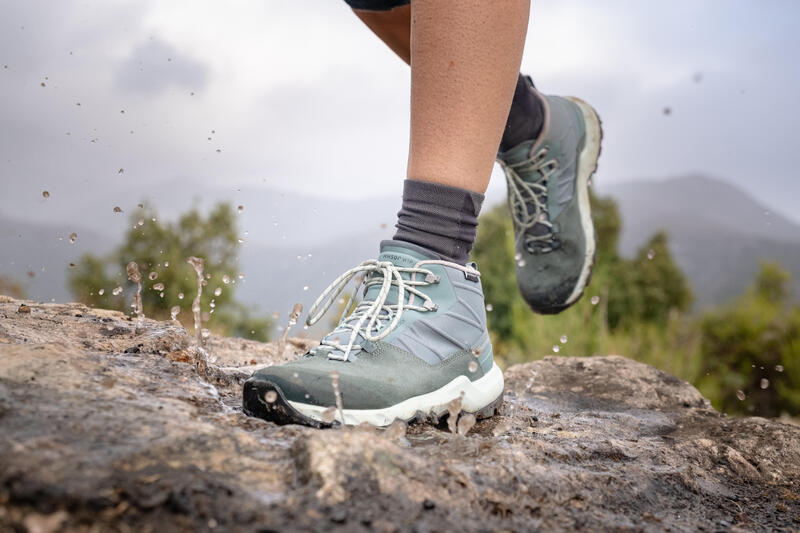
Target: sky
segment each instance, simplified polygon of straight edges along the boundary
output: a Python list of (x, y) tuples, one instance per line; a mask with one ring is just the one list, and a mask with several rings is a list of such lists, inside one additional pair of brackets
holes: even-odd
[[(40, 209), (43, 189), (68, 200), (99, 190), (139, 188), (157, 193), (159, 184), (177, 180), (224, 188), (256, 185), (342, 199), (400, 194), (408, 150), (409, 69), (360, 23), (343, 2), (331, 0), (146, 1), (78, 0), (0, 0), (0, 211)], [(522, 68), (545, 93), (579, 96), (594, 105), (603, 120), (605, 139), (596, 184), (610, 183), (702, 173), (734, 183), (793, 220), (800, 221), (800, 182), (796, 168), (800, 112), (796, 100), (800, 94), (799, 31), (800, 3), (790, 0), (672, 0), (664, 3), (635, 0), (534, 0)], [(496, 168), (488, 196), (500, 199), (505, 185)]]

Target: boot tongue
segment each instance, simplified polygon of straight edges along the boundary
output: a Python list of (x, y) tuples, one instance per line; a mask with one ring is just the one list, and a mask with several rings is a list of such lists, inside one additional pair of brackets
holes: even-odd
[[(388, 261), (400, 268), (411, 268), (420, 261), (425, 260), (434, 260), (441, 259), (436, 254), (425, 249), (419, 246), (401, 241), (389, 240), (383, 240), (380, 245), (380, 253), (378, 257), (378, 261)], [(373, 300), (377, 298), (381, 288), (380, 284), (375, 284), (369, 288), (364, 297), (365, 300)], [(397, 287), (393, 286), (390, 291), (386, 301), (387, 304), (397, 304)], [(406, 273), (401, 273), (402, 278), (406, 280), (410, 279), (410, 274)]]

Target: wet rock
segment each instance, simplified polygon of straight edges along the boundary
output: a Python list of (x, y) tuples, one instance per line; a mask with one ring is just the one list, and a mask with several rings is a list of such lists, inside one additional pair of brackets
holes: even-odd
[(372, 528), (379, 531), (514, 530), (798, 530), (800, 521), (800, 428), (761, 418), (721, 417), (692, 386), (653, 368), (622, 357), (550, 357), (506, 370), (506, 402), (497, 418), (477, 422), (465, 437), (431, 425), (410, 424), (404, 437), (360, 427), (322, 431), (296, 426), (279, 426), (241, 414), (241, 382), (252, 370), (302, 353), (313, 342), (289, 338), (283, 355), (271, 344), (210, 336), (205, 347), (218, 359), (199, 374), (191, 335), (180, 325), (146, 319), (135, 328), (124, 314), (72, 304), (36, 304), (36, 313), (16, 313), (22, 302), (0, 297), (0, 530), (223, 530), (262, 531)]

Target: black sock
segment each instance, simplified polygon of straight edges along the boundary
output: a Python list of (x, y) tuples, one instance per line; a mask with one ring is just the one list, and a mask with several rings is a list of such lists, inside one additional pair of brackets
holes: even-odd
[(398, 213), (397, 230), (393, 238), (418, 245), (436, 253), (443, 259), (464, 265), (469, 259), (469, 254), (475, 241), (479, 214), (484, 195), (456, 187), (415, 180), (405, 179), (402, 208)]
[(526, 141), (536, 139), (541, 132), (544, 121), (544, 107), (539, 97), (533, 90), (534, 86), (530, 77), (519, 74), (515, 92), (500, 147), (500, 152), (504, 152)]

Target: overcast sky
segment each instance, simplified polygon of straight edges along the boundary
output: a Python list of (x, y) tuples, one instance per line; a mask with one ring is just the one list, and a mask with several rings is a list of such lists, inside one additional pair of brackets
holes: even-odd
[[(185, 179), (228, 187), (255, 184), (315, 194), (364, 197), (399, 193), (407, 155), (409, 74), (407, 67), (366, 30), (343, 3), (333, 0), (152, 1), (70, 0), (0, 0), (0, 183), (4, 206), (40, 203), (42, 189), (69, 198), (93, 189), (135, 184), (151, 191), (166, 180)], [(800, 120), (799, 2), (771, 0), (667, 1), (535, 0), (522, 67), (544, 92), (578, 95), (593, 104), (602, 116), (606, 135), (597, 184), (703, 172), (737, 184), (799, 222), (800, 181), (796, 169)], [(491, 191), (501, 195), (503, 181), (494, 178)]]

